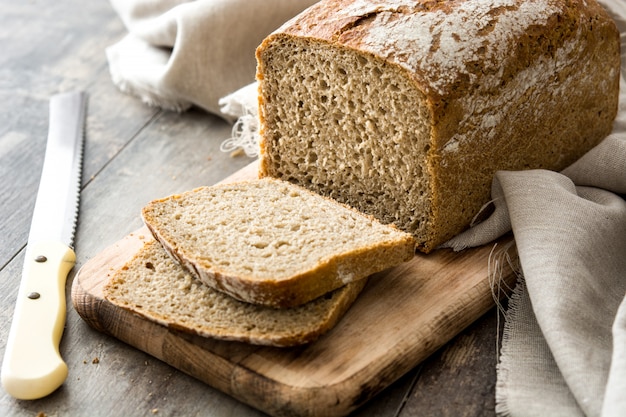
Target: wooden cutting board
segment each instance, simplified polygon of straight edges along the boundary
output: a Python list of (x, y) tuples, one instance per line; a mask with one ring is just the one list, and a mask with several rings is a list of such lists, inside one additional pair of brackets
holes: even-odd
[[(511, 237), (499, 241), (494, 252), (493, 245), (457, 252), (438, 250), (428, 255), (418, 254), (412, 261), (373, 276), (355, 303), (334, 329), (310, 345), (294, 348), (278, 348), (254, 346), (236, 342), (218, 341), (184, 333), (156, 324), (111, 304), (104, 299), (102, 289), (110, 276), (133, 256), (151, 236), (145, 228), (123, 238), (84, 264), (74, 279), (71, 296), (76, 311), (93, 328), (113, 336), (230, 395), (239, 400), (274, 416), (344, 416), (360, 406), (410, 370), (494, 306), (494, 288), (512, 287), (516, 277), (507, 262), (501, 262), (501, 282), (490, 282), (490, 254), (511, 245)], [(257, 176), (254, 163), (224, 181), (251, 178)], [(509, 249), (513, 258), (515, 249)]]

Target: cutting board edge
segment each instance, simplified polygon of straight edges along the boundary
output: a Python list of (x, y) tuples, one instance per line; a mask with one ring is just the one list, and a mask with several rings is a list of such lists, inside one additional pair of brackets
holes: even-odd
[[(147, 320), (138, 314), (116, 307), (105, 299), (82, 286), (84, 274), (91, 273), (93, 263), (100, 262), (97, 256), (80, 268), (73, 281), (71, 295), (76, 311), (90, 327), (116, 338), (219, 390), (240, 401), (274, 416), (290, 415), (342, 417), (359, 408), (429, 356), (494, 306), (486, 296), (476, 297), (483, 302), (473, 306), (469, 311), (459, 305), (456, 309), (435, 318), (429, 327), (439, 329), (455, 320), (456, 315), (462, 314), (463, 325), (447, 326), (449, 330), (431, 335), (431, 339), (425, 342), (425, 333), (407, 333), (395, 347), (398, 351), (366, 366), (345, 378), (330, 385), (306, 386), (293, 386), (263, 374), (245, 364), (245, 358), (267, 347), (250, 345), (248, 354), (242, 359), (235, 362), (199, 345), (194, 344), (189, 338), (199, 338)], [(211, 373), (197, 366), (193, 359), (199, 357), (214, 364)], [(471, 289), (484, 293), (491, 290), (487, 281), (480, 281)], [(133, 321), (147, 328), (141, 335), (132, 332), (124, 332), (124, 328), (135, 328)], [(513, 283), (514, 273), (510, 271), (502, 278), (509, 284)], [(171, 354), (168, 350), (178, 351), (184, 350), (190, 354), (183, 357)], [(161, 343), (147, 343), (146, 334), (159, 339)], [(143, 228), (130, 237), (141, 241)], [(216, 344), (231, 344), (239, 345), (243, 343), (214, 340)], [(108, 248), (100, 255), (106, 258)], [(102, 317), (109, 317), (108, 321), (102, 321)], [(118, 243), (111, 246), (114, 251)], [(252, 385), (256, 390), (249, 390)]]
[[(360, 407), (450, 340), (494, 305), (488, 280), (481, 279), (470, 287), (463, 287), (476, 293), (463, 295), (471, 300), (478, 299), (479, 304), (453, 303), (454, 309), (433, 316), (426, 329), (409, 332), (396, 342), (387, 355), (376, 356), (377, 360), (358, 367), (347, 375), (336, 376), (331, 384), (312, 386), (294, 386), (263, 373), (263, 363), (258, 370), (253, 365), (260, 365), (251, 358), (266, 348), (235, 342), (200, 339), (200, 336), (189, 335), (148, 320), (132, 312), (118, 308), (104, 299), (102, 288), (107, 277), (134, 254), (133, 249), (125, 256), (119, 256), (120, 248), (140, 248), (145, 237), (151, 236), (147, 228), (143, 227), (114, 243), (85, 263), (77, 273), (72, 284), (71, 297), (77, 312), (89, 326), (148, 354), (244, 403), (275, 416), (291, 415), (341, 417)], [(256, 175), (258, 161), (255, 161), (222, 182), (250, 179)], [(510, 270), (503, 278), (512, 286), (516, 277)], [(240, 352), (234, 355), (228, 351), (231, 346), (239, 346)], [(424, 349), (424, 332), (430, 332), (432, 340), (428, 340)], [(101, 274), (95, 283), (88, 279), (95, 273)], [(90, 286), (84, 286), (84, 275)], [(459, 314), (463, 321), (454, 321)], [(206, 367), (206, 361), (211, 361), (211, 367)], [(135, 332), (134, 328), (140, 328), (140, 333)]]

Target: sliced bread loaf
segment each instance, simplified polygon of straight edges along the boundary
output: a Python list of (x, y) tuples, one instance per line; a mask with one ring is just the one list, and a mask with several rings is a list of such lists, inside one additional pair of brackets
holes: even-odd
[(360, 280), (342, 287), (324, 296), (298, 307), (290, 309), (277, 309), (241, 302), (223, 293), (208, 287), (191, 275), (166, 253), (158, 242), (151, 240), (121, 269), (114, 274), (103, 290), (106, 299), (115, 305), (171, 328), (217, 339), (239, 341), (255, 344), (278, 346), (292, 346), (311, 342), (333, 327), (352, 304), (368, 280)]
[(282, 308), (298, 306), (340, 287), (414, 258), (415, 242), (412, 236), (391, 226), (383, 225), (373, 218), (351, 208), (287, 182), (271, 179), (263, 179), (204, 187), (150, 202), (142, 211), (143, 220), (154, 236), (173, 257), (208, 286), (250, 303)]
[(346, 203), (415, 235), (420, 249), (427, 253), (465, 228), (489, 198), (493, 175), (496, 171), (538, 168), (561, 170), (588, 151), (610, 133), (617, 110), (620, 66), (620, 39), (615, 23), (595, 0), (459, 0), (453, 1), (399, 0), (384, 2), (372, 0), (321, 0), (267, 37), (257, 50), (260, 122), (260, 175), (291, 181)]

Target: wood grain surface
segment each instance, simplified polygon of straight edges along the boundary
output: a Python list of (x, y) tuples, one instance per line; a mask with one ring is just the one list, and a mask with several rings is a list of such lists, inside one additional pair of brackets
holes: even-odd
[[(240, 400), (273, 416), (345, 416), (369, 400), (426, 358), (481, 316), (495, 304), (488, 268), (492, 245), (456, 253), (449, 250), (439, 250), (428, 255), (418, 254), (411, 261), (373, 276), (355, 303), (334, 329), (317, 341), (307, 346), (294, 348), (271, 348), (208, 339), (171, 330), (113, 305), (103, 298), (102, 289), (112, 274), (134, 256), (144, 243), (152, 238), (145, 227), (130, 234), (86, 263), (77, 274), (72, 287), (72, 299), (76, 310), (93, 328), (111, 335)], [(252, 178), (256, 177), (256, 162), (227, 180)], [(506, 263), (501, 279), (512, 285), (514, 275)], [(505, 239), (499, 244), (506, 248), (509, 241)]]

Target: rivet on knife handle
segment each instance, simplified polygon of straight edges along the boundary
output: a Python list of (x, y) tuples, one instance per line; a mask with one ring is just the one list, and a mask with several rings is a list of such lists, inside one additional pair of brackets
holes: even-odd
[(25, 262), (23, 274), (2, 368), (2, 385), (9, 394), (18, 399), (34, 399), (43, 397), (51, 393), (59, 387), (67, 377), (68, 369), (59, 352), (59, 346), (65, 323), (66, 310), (65, 293), (66, 278), (75, 263), (75, 252), (60, 242), (38, 243), (27, 251), (28, 258)]

